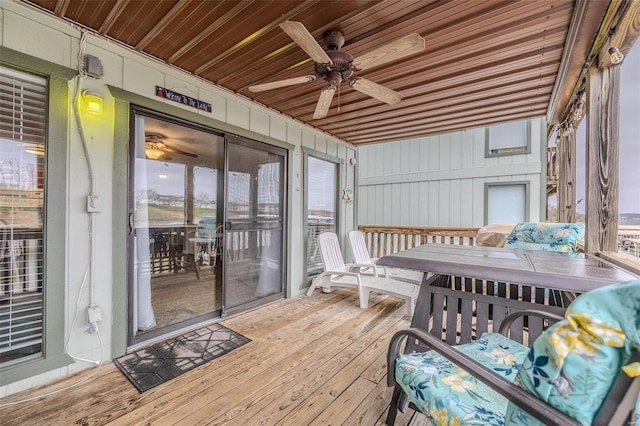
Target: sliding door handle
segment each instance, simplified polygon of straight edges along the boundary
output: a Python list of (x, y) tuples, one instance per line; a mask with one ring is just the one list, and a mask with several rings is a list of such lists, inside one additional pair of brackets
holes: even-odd
[(129, 236), (133, 235), (134, 233), (134, 213), (130, 213), (128, 219), (129, 232)]

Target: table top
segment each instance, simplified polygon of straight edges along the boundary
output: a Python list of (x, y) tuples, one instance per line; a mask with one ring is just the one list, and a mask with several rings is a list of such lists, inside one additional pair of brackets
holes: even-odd
[(380, 258), (376, 263), (381, 266), (396, 267), (440, 274), (445, 274), (519, 284), (540, 286), (569, 291), (584, 292), (610, 284), (629, 281), (639, 277), (593, 255), (581, 253), (561, 253), (541, 251), (528, 251), (515, 249), (430, 243)]

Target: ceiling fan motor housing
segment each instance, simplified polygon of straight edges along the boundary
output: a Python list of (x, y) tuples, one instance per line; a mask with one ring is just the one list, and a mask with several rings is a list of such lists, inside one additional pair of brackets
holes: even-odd
[(352, 63), (354, 58), (349, 53), (336, 50), (330, 50), (326, 52), (332, 62), (331, 64), (325, 64), (315, 63), (315, 72), (317, 77), (323, 79), (333, 85), (338, 85), (343, 81), (348, 80), (356, 70)]

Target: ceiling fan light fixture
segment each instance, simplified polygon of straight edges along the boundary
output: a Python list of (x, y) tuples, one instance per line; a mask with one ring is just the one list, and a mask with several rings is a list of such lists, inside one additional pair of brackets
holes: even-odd
[(150, 149), (145, 149), (145, 155), (147, 159), (157, 160), (163, 157), (164, 153), (163, 151), (153, 148), (148, 148)]

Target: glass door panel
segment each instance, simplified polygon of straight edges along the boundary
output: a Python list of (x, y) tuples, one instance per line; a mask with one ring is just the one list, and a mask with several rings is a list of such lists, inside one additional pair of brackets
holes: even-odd
[(230, 138), (228, 146), (225, 246), (225, 276), (224, 311), (228, 313), (260, 304), (273, 297), (282, 297), (284, 282), (283, 252), (284, 224), (285, 150), (256, 142)]
[(308, 155), (307, 160), (307, 183), (306, 187), (307, 207), (307, 237), (306, 241), (307, 253), (307, 278), (313, 277), (324, 271), (317, 237), (324, 232), (336, 232), (337, 227), (336, 218), (336, 204), (338, 164)]
[(135, 344), (220, 315), (222, 302), (222, 262), (215, 262), (216, 245), (215, 230), (217, 224), (222, 222), (222, 210), (218, 208), (219, 194), (223, 193), (223, 179), (217, 179), (222, 172), (224, 160), (224, 140), (221, 136), (137, 112), (135, 117), (132, 159), (132, 186), (131, 197), (132, 215), (130, 287), (131, 294), (130, 319), (131, 329), (130, 344)]

